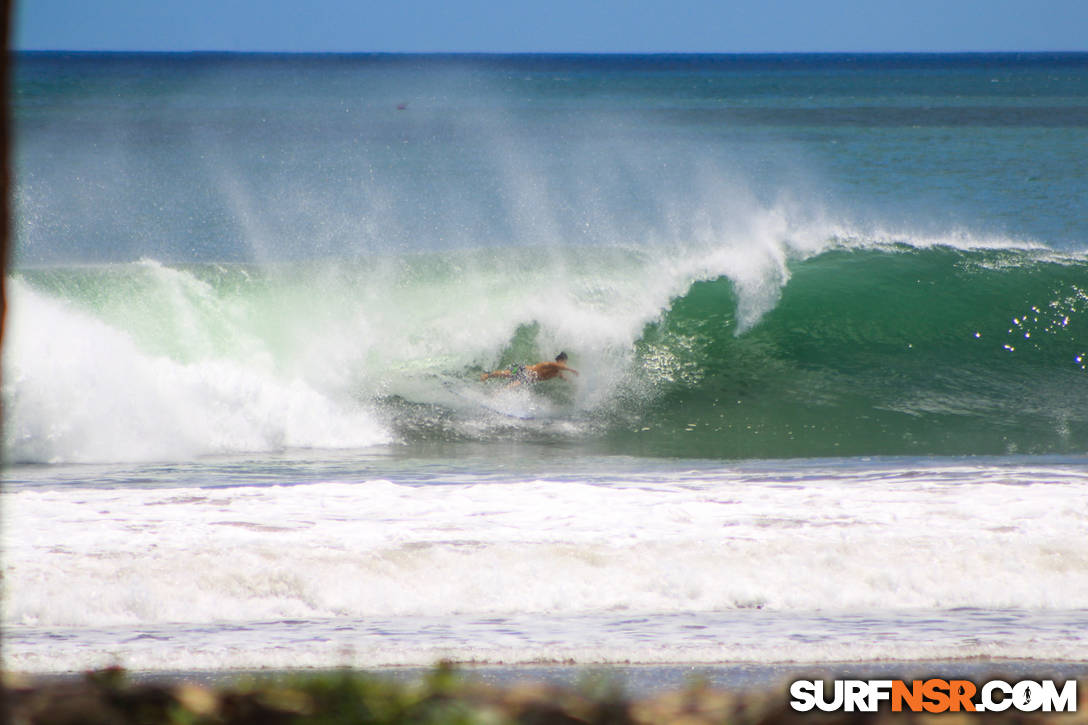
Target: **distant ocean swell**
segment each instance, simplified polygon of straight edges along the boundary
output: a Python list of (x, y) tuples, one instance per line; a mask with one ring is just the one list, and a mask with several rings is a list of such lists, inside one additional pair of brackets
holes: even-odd
[[(809, 249), (783, 243), (689, 250), (654, 247), (529, 248), (410, 254), (337, 264), (168, 266), (154, 261), (99, 266), (23, 269), (11, 279), (12, 314), (5, 354), (5, 455), (13, 462), (183, 459), (206, 454), (478, 439), (563, 440), (607, 452), (722, 458), (903, 454), (1083, 453), (1088, 436), (1088, 257), (1036, 247), (829, 237)], [(504, 365), (549, 358), (565, 349), (581, 375), (570, 384), (549, 383), (529, 392), (477, 381), (481, 371)]]

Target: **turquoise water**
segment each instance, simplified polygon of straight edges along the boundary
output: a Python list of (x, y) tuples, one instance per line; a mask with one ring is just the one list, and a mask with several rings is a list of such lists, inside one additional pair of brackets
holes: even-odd
[(910, 237), (959, 233), (1082, 250), (1086, 217), (1080, 155), (1086, 138), (1085, 55), (627, 57), (623, 56), (162, 56), (21, 54), (17, 66), (16, 120), (19, 130), (19, 260), (28, 263), (132, 260), (147, 256), (166, 262), (280, 259), (455, 247), (688, 242), (701, 215), (723, 233), (721, 217), (783, 208), (803, 227), (814, 217)]
[[(1088, 374), (1088, 55), (351, 56), (31, 54), (16, 58), (16, 240), (4, 350), (5, 661), (12, 669), (73, 670), (115, 659), (139, 669), (424, 664), (441, 657), (488, 662), (768, 663), (973, 658), (1084, 661)], [(562, 350), (579, 375), (526, 388), (478, 380), (486, 370), (552, 358)]]
[[(777, 260), (769, 253), (750, 271), (741, 252), (710, 249), (678, 255), (627, 247), (552, 250), (526, 246), (514, 255), (475, 250), (274, 266), (201, 264), (169, 267), (156, 262), (28, 269), (15, 273), (12, 292), (38, 306), (37, 324), (15, 312), (15, 353), (26, 347), (9, 400), (8, 457), (15, 462), (106, 461), (380, 444), (414, 447), (453, 442), (564, 442), (587, 453), (735, 459), (811, 456), (1078, 454), (1088, 438), (1088, 265), (1082, 255), (1045, 249), (928, 247), (835, 239), (808, 258)], [(567, 349), (579, 377), (523, 390), (478, 381), (485, 370), (552, 357)], [(294, 408), (295, 430), (270, 416), (274, 407)], [(72, 427), (60, 431), (50, 410), (60, 410)], [(98, 419), (103, 408), (119, 413), (108, 421)]]

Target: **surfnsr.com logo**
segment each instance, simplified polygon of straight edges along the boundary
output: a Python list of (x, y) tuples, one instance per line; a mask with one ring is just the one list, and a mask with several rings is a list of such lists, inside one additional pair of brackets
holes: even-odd
[(1012, 709), (1022, 712), (1075, 712), (1077, 707), (1077, 681), (1069, 680), (1059, 686), (1053, 680), (1008, 682), (993, 679), (979, 686), (968, 680), (932, 679), (907, 681), (899, 680), (797, 680), (790, 685), (790, 706), (797, 712), (807, 712), (815, 709), (826, 712), (874, 712), (886, 708), (893, 712), (1000, 712)]

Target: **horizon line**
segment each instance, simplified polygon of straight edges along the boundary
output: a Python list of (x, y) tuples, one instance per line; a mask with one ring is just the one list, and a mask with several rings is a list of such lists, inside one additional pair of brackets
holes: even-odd
[(1088, 55), (1088, 49), (1068, 50), (1044, 50), (1030, 49), (1008, 50), (815, 50), (679, 51), (575, 51), (553, 50), (543, 51), (451, 50), (294, 50), (169, 49), (39, 48), (12, 48), (11, 53), (134, 54), (186, 55), (346, 55), (433, 56), (723, 56), (774, 56), (793, 55), (856, 56), (860, 55), (877, 56), (911, 55), (915, 56), (956, 55)]

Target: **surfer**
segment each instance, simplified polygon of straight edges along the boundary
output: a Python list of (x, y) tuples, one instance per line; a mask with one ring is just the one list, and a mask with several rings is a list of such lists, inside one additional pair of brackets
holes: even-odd
[(566, 352), (561, 352), (553, 362), (546, 361), (531, 365), (514, 365), (507, 369), (498, 370), (480, 375), (482, 381), (495, 377), (512, 379), (509, 388), (526, 383), (533, 383), (551, 379), (557, 377), (562, 380), (568, 380), (562, 373), (568, 372), (578, 375), (578, 371), (566, 365), (567, 356)]

